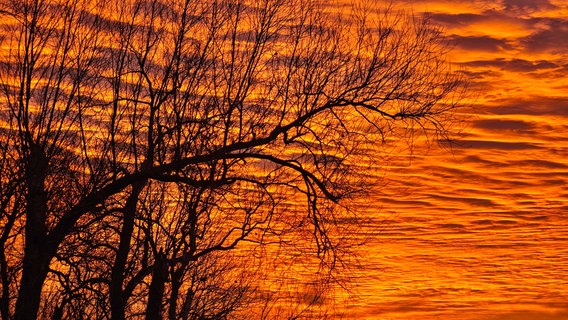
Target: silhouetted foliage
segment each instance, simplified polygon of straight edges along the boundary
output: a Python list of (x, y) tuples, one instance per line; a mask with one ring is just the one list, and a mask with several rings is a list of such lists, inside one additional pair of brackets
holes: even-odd
[[(0, 277), (2, 288), (0, 308), (3, 319), (62, 318), (124, 319), (144, 316), (149, 319), (225, 319), (242, 313), (264, 318), (274, 316), (271, 301), (256, 309), (250, 307), (262, 299), (270, 300), (270, 289), (255, 286), (255, 270), (273, 248), (287, 247), (290, 255), (318, 261), (317, 269), (324, 273), (340, 266), (346, 226), (341, 223), (346, 214), (342, 205), (366, 186), (363, 163), (370, 157), (365, 151), (419, 129), (426, 134), (445, 137), (464, 88), (448, 67), (439, 31), (430, 22), (388, 10), (354, 6), (342, 13), (316, 0), (181, 0), (166, 2), (155, 0), (106, 1), (96, 0), (0, 0), (2, 36), (0, 44)], [(305, 308), (317, 305), (317, 293)]]

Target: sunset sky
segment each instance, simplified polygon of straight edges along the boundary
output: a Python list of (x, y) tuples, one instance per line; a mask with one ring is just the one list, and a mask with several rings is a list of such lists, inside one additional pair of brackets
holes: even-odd
[[(0, 129), (0, 313), (3, 318), (137, 318), (144, 309), (149, 319), (171, 318), (256, 318), (344, 319), (401, 320), (568, 320), (568, 0), (392, 0), (392, 18), (370, 12), (389, 0), (248, 0), (212, 1), (123, 0), (0, 1)], [(432, 23), (397, 15), (399, 9)]]
[(447, 37), (455, 46), (449, 57), (470, 79), (476, 100), (467, 116), (469, 121), (459, 141), (447, 148), (434, 147), (392, 160), (386, 174), (386, 185), (376, 197), (382, 208), (378, 214), (383, 218), (383, 230), (366, 257), (372, 257), (371, 266), (359, 280), (360, 299), (352, 309), (354, 318), (395, 319), (568, 319), (568, 162), (568, 3), (564, 0), (430, 0), (405, 0), (416, 14), (424, 12), (444, 28)]

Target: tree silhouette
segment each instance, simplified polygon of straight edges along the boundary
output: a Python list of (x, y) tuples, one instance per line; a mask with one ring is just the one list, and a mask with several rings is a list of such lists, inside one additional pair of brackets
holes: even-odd
[[(366, 160), (365, 150), (387, 142), (390, 137), (419, 129), (428, 134), (444, 136), (461, 99), (464, 85), (444, 61), (445, 48), (438, 29), (425, 20), (407, 17), (392, 10), (382, 12), (354, 5), (349, 14), (310, 0), (211, 0), (207, 1), (181, 0), (168, 3), (157, 0), (133, 0), (109, 4), (99, 0), (0, 0), (3, 35), (1, 42), (0, 176), (1, 244), (0, 266), (2, 289), (1, 312), (3, 319), (62, 318), (124, 318), (144, 315), (148, 318), (192, 319), (227, 318), (246, 301), (247, 282), (226, 281), (234, 265), (223, 258), (238, 246), (247, 250), (274, 244), (291, 244), (308, 256), (312, 251), (323, 268), (334, 269), (341, 254), (341, 205), (363, 185), (359, 164)], [(290, 210), (301, 202), (304, 210)]]

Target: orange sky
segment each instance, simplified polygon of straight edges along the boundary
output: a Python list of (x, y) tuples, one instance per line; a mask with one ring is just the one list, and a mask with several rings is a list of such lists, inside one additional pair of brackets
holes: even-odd
[(375, 191), (372, 200), (364, 199), (366, 206), (358, 206), (377, 223), (365, 227), (380, 234), (364, 247), (361, 258), (364, 269), (351, 271), (356, 276), (355, 295), (345, 306), (344, 317), (348, 319), (366, 319), (549, 320), (568, 319), (568, 0), (398, 0), (395, 4), (412, 9), (417, 14), (425, 14), (444, 27), (446, 37), (454, 47), (450, 55), (456, 69), (468, 76), (475, 101), (464, 113), (463, 135), (453, 145), (416, 145), (414, 150), (402, 149), (375, 173), (382, 185)]
[(369, 265), (358, 281), (360, 297), (347, 314), (347, 318), (370, 319), (568, 319), (568, 32), (568, 3), (564, 0), (407, 0), (398, 2), (411, 6), (416, 13), (426, 12), (435, 22), (444, 26), (447, 38), (453, 43), (452, 61), (470, 77), (476, 98), (467, 128), (459, 141), (449, 149), (418, 150), (412, 158), (404, 155), (392, 160), (386, 175), (387, 183), (375, 199), (383, 209), (370, 213), (380, 217), (383, 230), (366, 255)]

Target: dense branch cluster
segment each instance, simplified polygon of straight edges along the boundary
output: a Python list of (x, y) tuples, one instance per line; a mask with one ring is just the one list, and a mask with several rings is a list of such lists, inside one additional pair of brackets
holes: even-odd
[[(359, 189), (363, 177), (358, 168), (370, 156), (361, 151), (417, 128), (430, 135), (446, 135), (454, 110), (460, 102), (463, 86), (444, 60), (444, 46), (439, 31), (425, 20), (355, 5), (343, 9), (313, 0), (134, 0), (110, 2), (99, 0), (0, 0), (0, 182), (0, 271), (2, 319), (61, 318), (125, 319), (144, 315), (150, 319), (228, 319), (252, 302), (253, 275), (243, 276), (243, 270), (252, 270), (268, 247), (290, 245), (301, 254), (315, 256), (324, 270), (336, 268), (342, 239), (341, 204)], [(255, 311), (258, 318), (271, 315), (266, 306)]]

